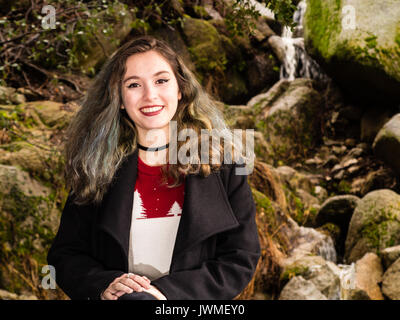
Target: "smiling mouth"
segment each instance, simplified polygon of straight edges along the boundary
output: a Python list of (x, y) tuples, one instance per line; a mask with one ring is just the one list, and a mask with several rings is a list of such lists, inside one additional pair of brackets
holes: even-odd
[(161, 110), (165, 107), (163, 106), (155, 106), (153, 107), (149, 107), (141, 108), (140, 110), (143, 114), (148, 115), (155, 115), (161, 112)]

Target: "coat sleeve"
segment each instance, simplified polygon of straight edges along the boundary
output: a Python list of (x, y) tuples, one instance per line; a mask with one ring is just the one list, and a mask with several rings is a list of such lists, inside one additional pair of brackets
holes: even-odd
[(175, 300), (226, 299), (232, 299), (240, 293), (250, 281), (254, 274), (261, 253), (255, 217), (256, 209), (250, 187), (247, 181), (247, 175), (235, 175), (235, 166), (231, 166), (225, 173), (224, 183), (229, 201), (233, 211), (239, 222), (239, 227), (218, 234), (216, 241), (216, 253), (213, 259), (204, 261), (199, 268), (173, 272), (151, 282), (169, 299)]
[(118, 270), (106, 270), (99, 261), (92, 256), (90, 238), (92, 234), (92, 224), (89, 218), (94, 213), (90, 211), (95, 209), (91, 206), (79, 206), (73, 203), (73, 197), (70, 192), (62, 213), (59, 229), (48, 253), (47, 260), (49, 264), (55, 267), (55, 280), (59, 287), (72, 299), (99, 300), (100, 295), (115, 278), (123, 274), (123, 272)]

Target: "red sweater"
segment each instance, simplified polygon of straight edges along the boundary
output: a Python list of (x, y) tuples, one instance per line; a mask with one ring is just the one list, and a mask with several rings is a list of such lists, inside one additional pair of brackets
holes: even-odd
[(184, 183), (178, 187), (170, 188), (161, 184), (161, 166), (150, 166), (146, 164), (138, 157), (138, 173), (135, 187), (134, 196), (130, 239), (129, 262), (129, 272), (147, 276), (151, 281), (164, 275), (168, 274), (177, 232), (182, 211), (184, 196)]

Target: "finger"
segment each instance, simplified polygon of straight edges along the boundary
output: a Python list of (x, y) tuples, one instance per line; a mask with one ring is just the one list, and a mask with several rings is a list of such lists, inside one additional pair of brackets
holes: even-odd
[(117, 299), (127, 293), (123, 291), (117, 291), (114, 295), (116, 296), (116, 300)]
[(109, 290), (106, 290), (103, 294), (104, 299), (109, 300), (116, 300), (118, 297), (112, 294), (113, 293)]
[(140, 283), (138, 283), (131, 278), (124, 278), (126, 279), (121, 279), (120, 283), (122, 283), (127, 286), (134, 290), (134, 291), (141, 292), (141, 291), (143, 287)]
[(114, 284), (113, 283), (112, 289), (114, 289), (116, 291), (122, 291), (126, 293), (132, 293), (133, 291), (133, 289), (123, 283), (119, 282)]
[(147, 279), (141, 276), (137, 275), (136, 275), (131, 279), (133, 280), (137, 283), (143, 287), (147, 289), (150, 288), (150, 281)]

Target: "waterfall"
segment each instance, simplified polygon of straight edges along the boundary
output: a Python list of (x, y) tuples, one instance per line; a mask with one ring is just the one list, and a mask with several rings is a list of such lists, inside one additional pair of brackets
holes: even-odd
[(280, 71), (280, 78), (291, 81), (297, 78), (311, 78), (327, 82), (328, 78), (318, 65), (307, 53), (304, 46), (303, 29), (303, 21), (307, 6), (306, 1), (300, 1), (297, 6), (297, 9), (294, 14), (293, 19), (296, 24), (293, 31), (288, 27), (284, 26), (281, 36), (284, 46), (285, 56)]
[[(328, 76), (323, 72), (319, 66), (307, 53), (304, 46), (303, 29), (304, 16), (307, 8), (306, 1), (302, 0), (298, 4), (293, 16), (293, 20), (296, 24), (293, 31), (285, 25), (280, 36), (271, 36), (269, 39), (269, 43), (278, 58), (281, 62), (280, 74), (280, 78), (291, 81), (297, 78), (309, 78), (319, 80), (325, 82), (329, 80)], [(254, 0), (250, 0), (250, 3), (255, 6), (256, 10), (263, 16), (270, 18), (274, 18), (273, 13), (262, 4)]]

